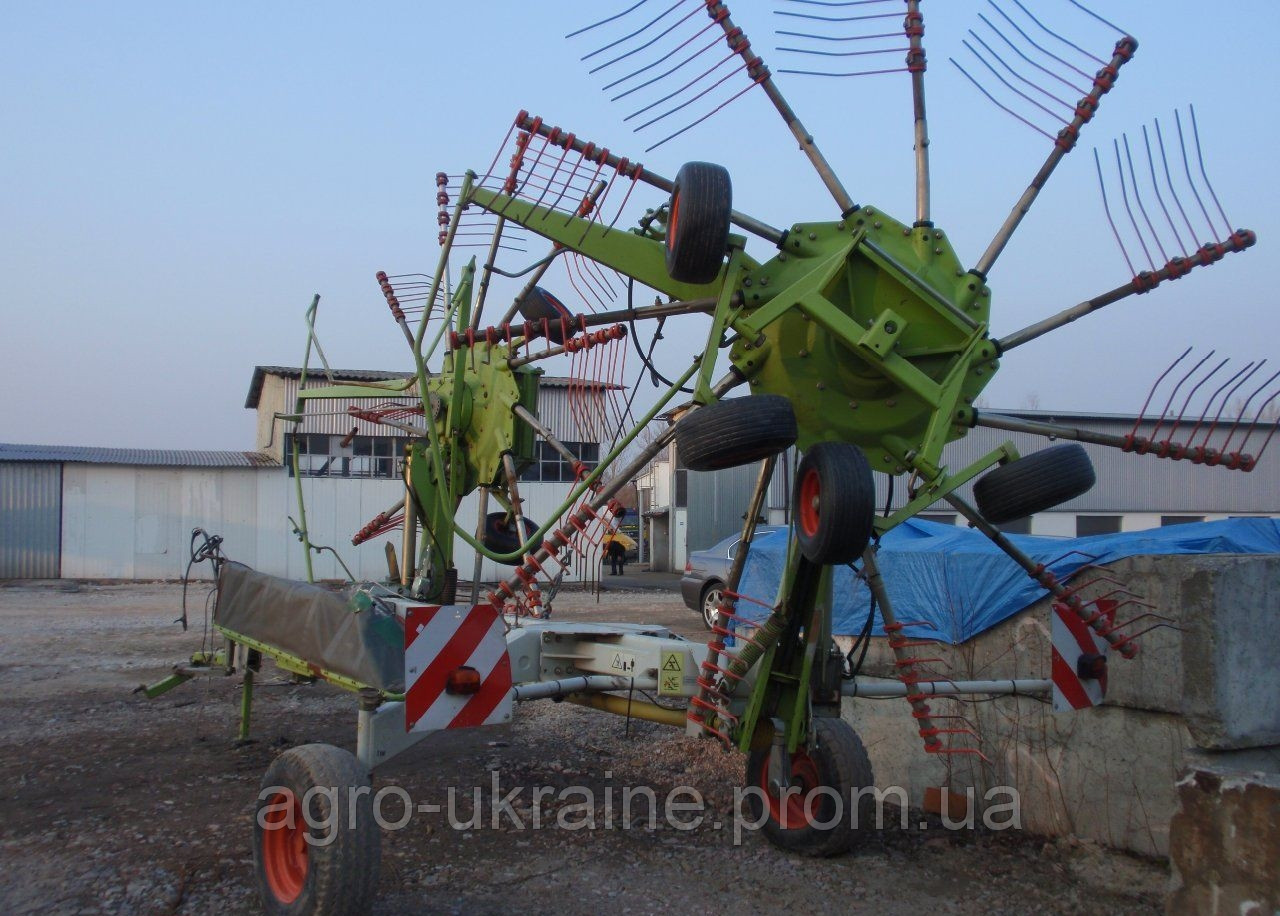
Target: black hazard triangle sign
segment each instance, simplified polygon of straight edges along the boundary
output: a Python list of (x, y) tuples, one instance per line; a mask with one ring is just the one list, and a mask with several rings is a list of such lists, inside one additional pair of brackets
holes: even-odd
[(684, 692), (683, 687), (684, 651), (661, 651), (660, 660), (659, 695), (672, 696), (681, 696)]

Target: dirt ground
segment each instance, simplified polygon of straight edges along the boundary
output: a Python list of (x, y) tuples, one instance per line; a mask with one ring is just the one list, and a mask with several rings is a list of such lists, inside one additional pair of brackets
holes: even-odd
[[(871, 833), (856, 852), (840, 858), (814, 861), (781, 852), (749, 830), (736, 843), (732, 827), (733, 791), (742, 781), (742, 758), (660, 726), (631, 722), (567, 704), (542, 702), (522, 705), (513, 725), (434, 736), (376, 772), (375, 787), (400, 786), (414, 802), (446, 806), (449, 787), (464, 788), (456, 813), (470, 819), (470, 786), (532, 787), (612, 789), (651, 786), (660, 799), (677, 786), (691, 787), (706, 800), (704, 825), (687, 831), (639, 817), (605, 828), (603, 805), (596, 805), (596, 829), (574, 829), (590, 812), (550, 798), (541, 802), (543, 829), (534, 830), (529, 792), (516, 798), (522, 829), (507, 819), (475, 829), (452, 829), (445, 814), (416, 814), (404, 828), (385, 832), (377, 914), (618, 913), (872, 912), (886, 914), (1158, 913), (1167, 878), (1165, 866), (1066, 841), (1050, 842), (1017, 832), (947, 831), (913, 811), (906, 831), (895, 826)], [(251, 818), (261, 776), (276, 753), (295, 745), (319, 741), (354, 749), (356, 707), (350, 695), (327, 686), (295, 686), (266, 664), (255, 703), (255, 742), (236, 746), (238, 684), (233, 678), (202, 678), (151, 702), (130, 692), (200, 647), (203, 592), (193, 593), (193, 628), (185, 635), (175, 624), (182, 589), (176, 585), (82, 586), (53, 584), (0, 586), (0, 913), (238, 913), (259, 911), (252, 873)], [(694, 638), (703, 637), (697, 617), (668, 592), (611, 592), (602, 596), (562, 595), (556, 613), (565, 618), (663, 622)]]

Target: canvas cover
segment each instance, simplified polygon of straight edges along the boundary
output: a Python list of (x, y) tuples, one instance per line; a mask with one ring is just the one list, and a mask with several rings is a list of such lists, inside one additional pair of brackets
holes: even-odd
[[(908, 635), (959, 644), (1007, 619), (1043, 596), (1045, 591), (983, 534), (970, 528), (911, 519), (884, 535), (878, 559), (899, 621), (922, 622), (905, 630)], [(1243, 518), (1224, 521), (1177, 525), (1153, 530), (1073, 538), (1012, 535), (1009, 540), (1037, 561), (1046, 564), (1061, 580), (1086, 563), (1104, 564), (1128, 556), (1184, 554), (1280, 554), (1280, 521), (1267, 518)], [(786, 561), (787, 537), (767, 538), (752, 546), (739, 590), (742, 595), (773, 605)], [(833, 630), (836, 635), (856, 635), (863, 629), (869, 609), (869, 591), (847, 566), (834, 568)], [(764, 619), (768, 609), (744, 600), (738, 604), (738, 613), (750, 619)], [(883, 636), (882, 621), (877, 617), (872, 633)]]
[(225, 562), (220, 570), (214, 621), (232, 631), (294, 655), (311, 664), (386, 691), (400, 693), (404, 688), (404, 626), (392, 608), (353, 590), (341, 594), (319, 586), (268, 575), (238, 563)]

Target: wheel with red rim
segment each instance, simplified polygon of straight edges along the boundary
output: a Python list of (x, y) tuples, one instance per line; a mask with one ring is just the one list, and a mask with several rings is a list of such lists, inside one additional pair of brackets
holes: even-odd
[(292, 789), (274, 794), (267, 799), (261, 841), (262, 866), (266, 880), (275, 899), (285, 905), (291, 904), (300, 896), (305, 883), (309, 863), (305, 824), (301, 804)]
[(812, 721), (810, 741), (791, 755), (789, 776), (785, 789), (773, 769), (776, 758), (769, 749), (752, 752), (748, 758), (746, 803), (749, 823), (756, 824), (769, 841), (778, 847), (809, 856), (831, 856), (847, 851), (874, 826), (874, 800), (871, 794), (858, 791), (874, 787), (874, 778), (865, 748), (854, 730), (841, 719), (819, 718)]
[(729, 174), (722, 166), (704, 162), (689, 162), (682, 166), (675, 179), (668, 210), (666, 240), (666, 267), (669, 275), (677, 281), (700, 284), (710, 283), (718, 276), (727, 250), (732, 206), (732, 192)]
[[(511, 554), (519, 550), (525, 541), (538, 531), (538, 523), (522, 516), (523, 537), (517, 535), (515, 522), (506, 511), (497, 511), (486, 516), (481, 535), (482, 545), (499, 554)], [(520, 560), (501, 561), (506, 565), (519, 565)]]
[(875, 510), (875, 492), (871, 469), (866, 457), (857, 446), (842, 442), (825, 442), (809, 447), (798, 466), (795, 490), (795, 532), (801, 552), (811, 562), (819, 564), (838, 564), (851, 562), (861, 555), (870, 541)]
[(349, 752), (329, 745), (313, 744), (290, 749), (275, 759), (264, 776), (254, 821), (254, 864), (259, 893), (267, 913), (282, 916), (352, 916), (369, 910), (377, 885), (380, 860), (380, 832), (373, 816), (369, 776)]
[(545, 330), (548, 339), (555, 344), (564, 344), (566, 329), (571, 337), (575, 332), (574, 317), (565, 304), (549, 291), (535, 285), (520, 300), (518, 306), (519, 315), (527, 322), (532, 324), (539, 330)]

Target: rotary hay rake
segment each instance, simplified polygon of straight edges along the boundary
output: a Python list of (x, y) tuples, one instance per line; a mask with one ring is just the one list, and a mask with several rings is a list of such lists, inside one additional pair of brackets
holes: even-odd
[[(879, 537), (939, 500), (947, 502), (1053, 595), (1054, 623), (1077, 648), (1064, 650), (1073, 707), (1098, 702), (1109, 648), (1131, 658), (1139, 646), (1115, 619), (1123, 588), (1102, 576), (1076, 583), (1020, 552), (996, 526), (1052, 507), (1089, 489), (1094, 471), (1077, 440), (1248, 473), (1261, 457), (1244, 449), (1274, 395), (1260, 362), (1231, 374), (1207, 356), (1177, 380), (1152, 431), (1120, 437), (989, 413), (974, 405), (1010, 351), (1055, 329), (1255, 244), (1252, 232), (1231, 229), (1204, 168), (1194, 111), (1169, 136), (1158, 122), (1094, 155), (1106, 217), (1131, 271), (1127, 282), (1004, 337), (992, 336), (989, 277), (1010, 239), (1138, 48), (1122, 31), (1109, 55), (1098, 57), (1039, 20), (1017, 0), (991, 6), (964, 43), (973, 59), (951, 61), (984, 97), (1052, 142), (1043, 164), (973, 267), (965, 267), (931, 214), (923, 16), (918, 1), (881, 0), (841, 3), (792, 0), (779, 11), (790, 73), (830, 78), (906, 72), (912, 88), (916, 182), (915, 218), (906, 223), (851, 197), (722, 1), (678, 0), (650, 16), (645, 0), (568, 36), (601, 41), (582, 58), (615, 100), (629, 106), (626, 123), (666, 144), (756, 88), (773, 104), (835, 203), (832, 216), (779, 229), (733, 208), (729, 173), (718, 165), (689, 161), (673, 179), (521, 110), (486, 172), (436, 175), (440, 256), (433, 274), (376, 275), (389, 309), (412, 350), (413, 379), (302, 389), (294, 421), (324, 399), (416, 395), (422, 403), (352, 408), (352, 415), (406, 432), (404, 500), (371, 520), (355, 543), (400, 526), (404, 543), (387, 584), (360, 587), (352, 600), (405, 632), (404, 677), (398, 683), (344, 673), (342, 658), (315, 658), (240, 628), (225, 585), (214, 624), (234, 645), (362, 693), (357, 759), (335, 749), (288, 752), (268, 775), (287, 787), (261, 804), (290, 816), (326, 766), (361, 786), (372, 769), (433, 729), (509, 720), (512, 700), (554, 697), (678, 726), (745, 751), (766, 835), (776, 844), (815, 855), (843, 851), (854, 843), (856, 820), (823, 830), (827, 800), (808, 811), (791, 796), (824, 786), (847, 792), (873, 781), (864, 748), (839, 717), (841, 697), (874, 693), (832, 644), (832, 568), (856, 564), (903, 675), (888, 694), (905, 697), (928, 754), (982, 754), (963, 718), (936, 712), (934, 697), (1049, 691), (1049, 682), (957, 682), (935, 674), (898, 617), (876, 562)], [(689, 469), (712, 470), (759, 462), (759, 477), (709, 642), (703, 650), (654, 627), (560, 625), (545, 619), (547, 589), (567, 571), (596, 569), (599, 549), (623, 512), (615, 494), (674, 440)], [(737, 588), (779, 453), (794, 444), (802, 451), (785, 573), (763, 621), (740, 616)], [(257, 832), (260, 883), (269, 910), (316, 892), (311, 877), (336, 852), (312, 848), (261, 816)], [(610, 449), (592, 468), (537, 417), (538, 362), (569, 361), (573, 421), (583, 438), (610, 436)], [(651, 359), (665, 321), (683, 315), (707, 316), (706, 346), (638, 417), (633, 386), (662, 378)], [(524, 518), (518, 482), (539, 438), (566, 460), (577, 478), (569, 498), (545, 524)], [(948, 467), (943, 449), (978, 425), (1069, 440), (1024, 457), (1006, 444), (964, 468)], [(367, 904), (377, 839), (367, 832), (344, 839), (340, 892)], [(478, 559), (470, 602), (460, 603), (454, 550), (458, 540), (514, 572), (481, 595)], [(907, 479), (904, 505), (876, 514), (874, 472)], [(493, 277), (517, 279), (523, 286), (498, 321), (486, 323)], [(638, 687), (688, 701), (684, 710), (617, 694)], [(498, 263), (527, 253), (534, 235), (551, 242), (546, 256), (511, 269)], [(542, 286), (559, 269), (581, 311)], [(469, 260), (451, 286), (450, 257), (468, 246), (485, 252)], [(675, 419), (641, 448), (638, 434), (664, 411)], [(1252, 380), (1240, 420), (1223, 420), (1227, 403)], [(461, 499), (480, 491), (478, 522), (457, 519)], [(655, 190), (665, 196), (634, 220), (627, 207)], [(747, 235), (776, 250), (765, 262), (746, 254)], [(627, 344), (641, 361), (638, 379), (627, 381)], [(636, 285), (658, 294), (653, 304), (636, 305)], [(647, 322), (657, 326), (647, 352), (637, 338)], [(243, 727), (247, 731), (252, 669), (248, 666)], [(312, 304), (307, 352), (318, 349)], [(1073, 0), (1078, 15), (1115, 28)], [(974, 506), (956, 493), (974, 480)], [(369, 818), (357, 797), (350, 816)]]

